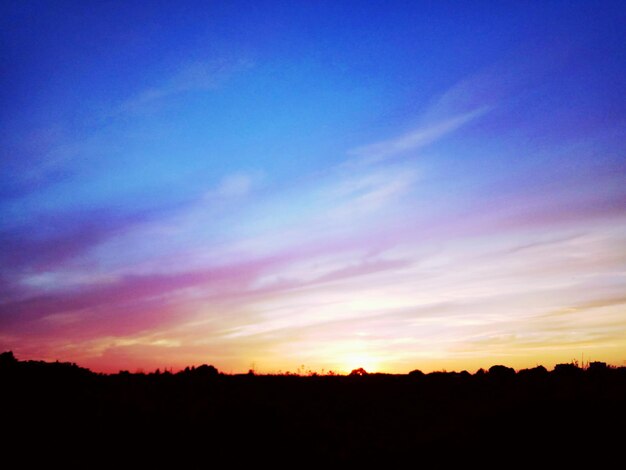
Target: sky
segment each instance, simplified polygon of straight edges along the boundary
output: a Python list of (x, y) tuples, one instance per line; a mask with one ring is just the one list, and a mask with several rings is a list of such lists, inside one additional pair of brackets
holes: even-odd
[(626, 8), (624, 2), (271, 1), (154, 2), (8, 1), (0, 5), (0, 350), (13, 350), (19, 359), (72, 361), (97, 371), (173, 369), (208, 363), (225, 372), (348, 372), (355, 368), (385, 372), (479, 369), (501, 363), (518, 369), (584, 359), (626, 365)]

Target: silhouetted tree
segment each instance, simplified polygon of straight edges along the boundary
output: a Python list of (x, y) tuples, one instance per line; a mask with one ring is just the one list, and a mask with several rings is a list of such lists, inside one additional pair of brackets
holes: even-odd
[(212, 365), (210, 365), (202, 364), (202, 365), (196, 368), (193, 372), (195, 374), (199, 376), (214, 377), (218, 375), (219, 373), (217, 369)]
[(556, 376), (565, 377), (573, 377), (579, 375), (584, 371), (576, 364), (572, 363), (564, 363), (555, 365), (554, 371), (553, 371)]
[(515, 370), (509, 367), (501, 365), (494, 365), (489, 368), (489, 374), (490, 376), (502, 379), (507, 379), (511, 378), (515, 376)]
[(6, 352), (0, 353), (0, 368), (10, 367), (15, 365), (18, 361), (17, 360), (14, 356), (12, 351), (8, 351)]
[(605, 362), (601, 362), (595, 361), (597, 362), (591, 362), (588, 367), (589, 372), (603, 372), (607, 370), (608, 368), (607, 364)]
[(519, 370), (518, 375), (521, 377), (526, 377), (534, 379), (548, 376), (548, 370), (543, 366), (540, 365), (533, 368)]

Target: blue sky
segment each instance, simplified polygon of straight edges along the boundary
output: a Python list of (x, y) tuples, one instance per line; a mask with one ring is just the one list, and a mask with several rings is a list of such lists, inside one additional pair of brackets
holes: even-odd
[(624, 299), (626, 72), (626, 9), (621, 2), (390, 2), (4, 2), (0, 16), (0, 237), (6, 250), (0, 256), (0, 345), (24, 356), (74, 360), (95, 368), (180, 366), (212, 360), (217, 366), (244, 371), (252, 361), (266, 371), (299, 367), (343, 369), (365, 366), (387, 370), (478, 367), (495, 358), (519, 367), (568, 360), (582, 352), (618, 364), (626, 357)]

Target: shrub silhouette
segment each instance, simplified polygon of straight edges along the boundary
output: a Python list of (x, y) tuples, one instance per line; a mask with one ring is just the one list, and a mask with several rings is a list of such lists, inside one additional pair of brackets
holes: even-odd
[(6, 352), (0, 353), (0, 368), (10, 367), (15, 365), (16, 363), (17, 365), (17, 360), (14, 356), (12, 351), (8, 351)]
[(548, 370), (543, 366), (540, 365), (533, 368), (527, 369), (523, 369), (518, 372), (519, 377), (527, 377), (533, 379), (537, 379), (548, 376)]
[(494, 365), (489, 368), (489, 375), (496, 378), (501, 379), (509, 379), (515, 376), (515, 369), (501, 365)]
[(577, 364), (571, 363), (564, 363), (560, 364), (556, 364), (553, 373), (558, 376), (565, 377), (575, 377), (583, 373), (583, 369), (579, 368)]
[(410, 371), (408, 375), (412, 377), (422, 377), (425, 375), (421, 370), (417, 369)]
[(608, 368), (607, 364), (604, 362), (599, 362), (595, 361), (597, 362), (591, 362), (588, 367), (589, 372), (603, 372), (607, 370)]
[(209, 365), (203, 364), (189, 372), (197, 376), (211, 377), (215, 377), (219, 375), (219, 371), (212, 365)]

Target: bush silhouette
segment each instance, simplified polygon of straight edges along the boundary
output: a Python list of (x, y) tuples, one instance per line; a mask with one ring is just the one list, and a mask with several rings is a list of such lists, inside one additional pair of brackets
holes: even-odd
[(604, 362), (599, 362), (595, 361), (597, 362), (591, 362), (588, 367), (589, 372), (603, 372), (607, 370), (608, 368), (607, 364)]
[(15, 365), (16, 363), (17, 365), (17, 360), (14, 356), (12, 351), (8, 351), (6, 352), (0, 353), (0, 368), (10, 367)]
[(540, 365), (533, 368), (527, 369), (523, 369), (518, 372), (519, 377), (526, 377), (534, 379), (537, 379), (548, 376), (548, 370), (543, 366)]
[(553, 373), (558, 376), (563, 377), (575, 377), (583, 373), (583, 369), (579, 368), (577, 364), (571, 363), (564, 363), (560, 364), (556, 364)]
[(189, 372), (197, 376), (211, 377), (215, 377), (219, 375), (219, 371), (213, 365), (209, 365), (203, 364)]
[(494, 365), (489, 368), (489, 376), (499, 379), (512, 379), (515, 375), (515, 369), (501, 365)]

